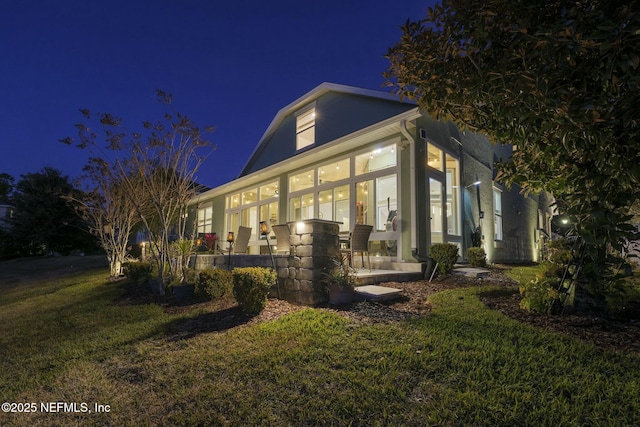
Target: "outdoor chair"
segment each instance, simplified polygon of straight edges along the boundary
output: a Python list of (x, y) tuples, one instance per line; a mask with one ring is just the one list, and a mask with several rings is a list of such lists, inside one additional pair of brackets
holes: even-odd
[(290, 230), (288, 224), (283, 224), (279, 225), (274, 225), (272, 228), (275, 234), (277, 243), (276, 242), (277, 249), (276, 253), (289, 254), (290, 252)]
[(349, 237), (349, 262), (353, 267), (353, 257), (355, 252), (360, 252), (362, 259), (362, 266), (364, 269), (364, 254), (366, 251), (369, 270), (371, 272), (371, 267), (369, 251), (369, 238), (373, 228), (371, 225), (356, 224)]
[(246, 254), (248, 251), (248, 244), (251, 236), (252, 228), (248, 227), (240, 226), (238, 232), (236, 236), (233, 251), (234, 249), (234, 254)]

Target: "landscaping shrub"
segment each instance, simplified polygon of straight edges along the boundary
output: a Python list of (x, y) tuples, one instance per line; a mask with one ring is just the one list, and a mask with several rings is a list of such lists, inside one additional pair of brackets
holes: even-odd
[(243, 268), (237, 268), (233, 270), (233, 293), (238, 303), (244, 312), (252, 314), (256, 314), (262, 311), (266, 305), (267, 301), (267, 296), (272, 286), (276, 285), (277, 277), (276, 272), (268, 268), (258, 267), (247, 267)]
[(147, 284), (150, 280), (152, 276), (152, 265), (148, 262), (128, 262), (123, 264), (123, 274), (133, 282), (137, 284)]
[(486, 254), (484, 249), (480, 247), (470, 247), (467, 251), (467, 257), (469, 262), (471, 266), (476, 267), (484, 267), (487, 265)]
[(434, 259), (438, 264), (437, 270), (440, 275), (447, 275), (451, 273), (458, 258), (458, 246), (448, 243), (440, 243), (430, 246), (430, 257)]
[(539, 277), (535, 279), (520, 285), (519, 289), (522, 299), (520, 302), (520, 307), (525, 310), (545, 314), (551, 314), (554, 306), (555, 302), (559, 300), (559, 294), (557, 290), (559, 280), (545, 277), (541, 278)]
[(208, 299), (222, 298), (221, 297), (232, 294), (233, 282), (233, 277), (231, 272), (224, 269), (215, 268), (217, 269), (206, 269), (201, 271), (196, 282), (196, 287), (195, 292), (197, 297)]

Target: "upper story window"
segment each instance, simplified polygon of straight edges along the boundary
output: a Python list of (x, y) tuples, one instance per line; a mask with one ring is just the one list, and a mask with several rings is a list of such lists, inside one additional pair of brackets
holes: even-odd
[(315, 143), (315, 124), (316, 112), (315, 105), (300, 111), (296, 115), (296, 149), (299, 150)]

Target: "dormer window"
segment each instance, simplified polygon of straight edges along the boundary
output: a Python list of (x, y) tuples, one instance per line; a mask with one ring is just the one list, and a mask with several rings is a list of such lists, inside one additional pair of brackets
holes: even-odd
[(300, 111), (296, 114), (296, 150), (300, 150), (315, 143), (315, 105), (312, 106)]

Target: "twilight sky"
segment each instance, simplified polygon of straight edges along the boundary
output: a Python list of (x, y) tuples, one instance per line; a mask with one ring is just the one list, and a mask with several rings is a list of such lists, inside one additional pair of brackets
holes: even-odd
[(401, 36), (400, 26), (409, 18), (415, 20), (425, 16), (426, 8), (435, 0), (323, 0), (319, 1), (195, 0), (0, 0), (0, 172), (10, 173), (18, 181), (22, 174), (39, 171), (47, 165), (59, 169), (72, 178), (80, 174), (86, 153), (57, 141), (62, 138), (76, 135), (74, 124), (84, 120), (78, 110), (84, 108), (97, 112), (108, 112), (123, 117), (129, 127), (138, 128), (143, 120), (158, 120), (154, 90), (158, 88), (173, 94), (176, 109), (195, 120), (200, 126), (213, 125), (217, 128), (209, 138), (218, 147), (199, 170), (198, 181), (212, 187), (235, 179), (277, 111), (322, 83), (329, 82), (385, 91), (381, 74), (389, 65), (383, 55)]

